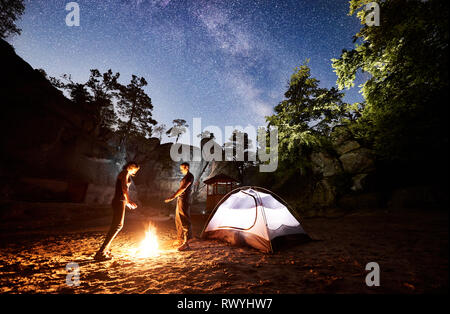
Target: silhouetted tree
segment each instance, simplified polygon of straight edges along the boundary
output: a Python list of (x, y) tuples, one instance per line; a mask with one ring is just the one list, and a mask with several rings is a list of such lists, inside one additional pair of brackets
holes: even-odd
[(111, 69), (102, 74), (97, 69), (93, 69), (85, 86), (89, 87), (92, 94), (91, 108), (93, 109), (92, 114), (96, 122), (96, 134), (98, 134), (105, 130), (112, 130), (117, 121), (117, 117), (114, 110), (113, 99), (114, 94), (112, 92), (117, 84), (117, 80), (120, 75), (119, 73), (113, 74)]
[(154, 128), (154, 132), (156, 136), (157, 135), (161, 143), (162, 139), (162, 136), (167, 128), (165, 124), (164, 125), (163, 123), (158, 125)]
[(137, 77), (136, 75), (132, 75), (132, 79), (128, 85), (116, 84), (116, 88), (118, 91), (116, 95), (117, 99), (117, 107), (119, 115), (124, 120), (119, 120), (119, 124), (118, 128), (122, 139), (122, 144), (126, 144), (132, 137), (137, 138), (150, 138), (153, 132), (153, 126), (158, 123), (152, 117), (152, 113), (153, 107), (151, 99), (142, 88), (148, 85), (147, 81), (142, 77)]
[(105, 134), (112, 131), (117, 121), (117, 118), (114, 109), (113, 99), (119, 73), (115, 74), (110, 70), (102, 74), (96, 69), (92, 69), (89, 79), (86, 83), (77, 83), (73, 81), (71, 75), (66, 74), (62, 75), (62, 80), (52, 77), (49, 78), (51, 83), (56, 87), (67, 91), (71, 100), (77, 105), (83, 108), (91, 120), (93, 127), (90, 131), (100, 138)]
[(211, 132), (207, 130), (204, 131), (197, 135), (197, 137), (203, 140), (204, 139), (215, 139), (215, 137), (214, 133)]
[(247, 133), (242, 132), (238, 130), (234, 130), (228, 142), (225, 142), (223, 145), (225, 152), (229, 152), (225, 154), (226, 160), (231, 161), (235, 167), (238, 173), (239, 178), (238, 178), (241, 183), (243, 182), (245, 171), (248, 167), (252, 166), (255, 162), (251, 161), (249, 157), (252, 153), (249, 148), (252, 148), (252, 142), (249, 138)]
[(80, 106), (86, 107), (89, 105), (86, 105), (92, 101), (92, 96), (89, 92), (87, 87), (85, 83), (77, 83), (73, 81), (70, 74), (63, 74), (60, 79), (53, 77), (49, 77), (51, 84), (60, 89), (66, 90), (70, 99), (76, 104)]
[[(437, 172), (444, 173), (441, 167), (447, 164), (448, 128), (448, 1), (444, 0), (415, 1), (403, 0), (392, 0), (380, 1), (380, 26), (369, 26), (364, 23), (368, 12), (363, 9), (367, 1), (359, 0), (350, 0), (350, 14), (356, 14), (361, 21), (362, 28), (354, 37), (357, 42), (353, 50), (343, 50), (340, 59), (333, 59), (333, 67), (338, 76), (337, 82), (340, 89), (353, 87), (357, 71), (368, 72), (368, 78), (362, 85), (362, 91), (366, 104), (357, 123), (350, 125), (357, 135), (372, 144), (380, 160), (412, 165), (411, 174), (422, 168), (426, 173)], [(431, 170), (430, 166), (437, 166), (439, 169)]]
[(173, 120), (173, 127), (172, 127), (165, 133), (170, 137), (175, 137), (176, 139), (176, 143), (177, 143), (180, 136), (186, 132), (187, 127), (189, 127), (189, 126), (184, 119), (177, 119)]
[(15, 34), (19, 34), (20, 36), (21, 30), (15, 24), (16, 20), (23, 14), (25, 8), (22, 0), (0, 0), (0, 38), (2, 39), (6, 38)]
[[(70, 75), (66, 74), (62, 75), (62, 79), (57, 79), (53, 77), (49, 78), (51, 83), (55, 86), (68, 92), (69, 98), (76, 104), (83, 107), (91, 119), (94, 127), (91, 131), (101, 138), (103, 133), (109, 133), (113, 131), (119, 134), (120, 141), (119, 145), (122, 150), (126, 150), (131, 138), (142, 140), (148, 139), (152, 134), (152, 127), (157, 123), (152, 117), (153, 106), (150, 98), (143, 89), (147, 84), (145, 78), (132, 75), (132, 79), (128, 85), (123, 85), (117, 81), (121, 75), (118, 73), (113, 73), (111, 69), (102, 74), (96, 69), (92, 69), (87, 83), (77, 83), (73, 81)], [(115, 109), (115, 104), (119, 115), (118, 119)], [(117, 126), (117, 131), (113, 130)]]

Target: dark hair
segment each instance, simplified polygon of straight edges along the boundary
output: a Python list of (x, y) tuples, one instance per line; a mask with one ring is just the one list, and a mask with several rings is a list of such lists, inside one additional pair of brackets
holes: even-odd
[(122, 170), (127, 170), (128, 168), (128, 167), (132, 166), (136, 168), (140, 168), (140, 167), (136, 162), (132, 161), (131, 162), (127, 162), (123, 167)]
[(185, 162), (184, 162), (179, 166), (181, 166), (189, 168), (190, 167), (189, 163)]

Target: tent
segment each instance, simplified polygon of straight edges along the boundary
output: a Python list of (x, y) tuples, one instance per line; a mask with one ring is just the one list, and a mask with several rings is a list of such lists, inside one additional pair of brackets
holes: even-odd
[(272, 241), (276, 238), (288, 235), (294, 235), (301, 234), (307, 236), (299, 221), (283, 200), (272, 192), (264, 188), (247, 186), (238, 188), (230, 192), (222, 198), (211, 213), (200, 236), (204, 239), (218, 239), (223, 240), (233, 245), (248, 245), (267, 253), (273, 252)]

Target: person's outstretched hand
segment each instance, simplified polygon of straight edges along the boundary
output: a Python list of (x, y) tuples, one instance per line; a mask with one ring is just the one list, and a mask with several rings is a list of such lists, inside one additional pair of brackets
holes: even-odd
[(173, 199), (172, 198), (168, 198), (163, 202), (167, 203), (171, 202)]
[(129, 201), (131, 202), (128, 202), (128, 206), (129, 205), (128, 207), (131, 209), (133, 209), (137, 208), (137, 204), (133, 202)]

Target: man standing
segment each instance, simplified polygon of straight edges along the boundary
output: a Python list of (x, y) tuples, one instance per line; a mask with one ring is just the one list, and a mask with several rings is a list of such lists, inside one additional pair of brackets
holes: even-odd
[(134, 210), (137, 206), (135, 203), (131, 201), (128, 192), (129, 187), (131, 183), (131, 177), (137, 173), (140, 167), (136, 162), (128, 162), (119, 174), (116, 181), (114, 197), (112, 201), (113, 217), (111, 225), (103, 243), (93, 259), (100, 261), (110, 260), (112, 257), (109, 249), (112, 242), (123, 227), (126, 207)]
[(178, 197), (175, 217), (175, 221), (177, 232), (177, 238), (179, 243), (183, 243), (178, 247), (178, 251), (182, 251), (190, 248), (188, 242), (188, 240), (192, 238), (192, 232), (190, 214), (190, 195), (192, 187), (194, 180), (194, 176), (189, 171), (189, 164), (185, 162), (180, 165), (180, 171), (184, 176), (180, 183), (180, 188), (170, 197), (165, 200), (166, 204)]

